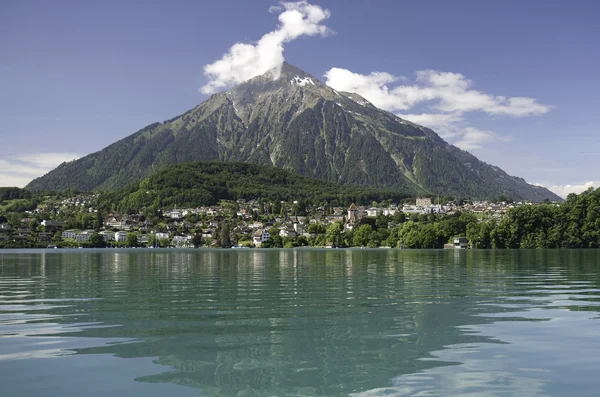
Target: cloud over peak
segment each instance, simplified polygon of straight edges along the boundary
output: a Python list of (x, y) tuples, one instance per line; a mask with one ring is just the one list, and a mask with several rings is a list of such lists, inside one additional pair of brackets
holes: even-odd
[[(471, 126), (467, 114), (473, 112), (495, 116), (521, 117), (546, 114), (553, 107), (538, 102), (535, 98), (520, 96), (511, 97), (491, 94), (475, 89), (473, 81), (460, 73), (428, 69), (416, 71), (412, 79), (380, 71), (362, 74), (334, 66), (325, 73), (326, 84), (336, 90), (358, 93), (374, 105), (413, 122), (432, 128), (444, 138), (465, 150), (479, 149), (482, 143), (509, 140), (497, 133)], [(332, 32), (324, 23), (330, 16), (330, 11), (318, 5), (314, 5), (305, 0), (295, 2), (283, 1), (278, 5), (269, 8), (269, 12), (277, 14), (278, 24), (274, 30), (265, 34), (255, 43), (235, 43), (220, 59), (204, 66), (204, 74), (209, 80), (200, 90), (203, 94), (211, 94), (270, 71), (275, 79), (279, 77), (284, 60), (284, 45), (302, 36), (325, 36)]]
[[(527, 97), (508, 97), (489, 94), (473, 89), (473, 82), (460, 73), (446, 72), (434, 70), (421, 70), (416, 72), (414, 82), (407, 84), (403, 83), (407, 78), (400, 78), (385, 72), (373, 72), (369, 74), (359, 74), (340, 68), (333, 68), (325, 73), (326, 84), (337, 90), (355, 92), (361, 95), (378, 107), (395, 113), (400, 117), (434, 129), (445, 139), (453, 139), (455, 145), (465, 150), (479, 149), (482, 143), (486, 142), (508, 140), (493, 132), (471, 127), (465, 121), (465, 114), (471, 112), (482, 112), (486, 114), (519, 117), (544, 114), (551, 110), (551, 106), (538, 103), (536, 99)], [(418, 106), (425, 106), (428, 112), (402, 114), (397, 112), (409, 111)]]
[(265, 73), (270, 70), (274, 70), (274, 78), (278, 78), (284, 59), (284, 44), (292, 41), (302, 36), (313, 36), (317, 35), (324, 36), (332, 32), (329, 28), (321, 23), (330, 17), (330, 11), (319, 6), (310, 4), (305, 0), (295, 2), (281, 2), (279, 6), (273, 6), (268, 10), (273, 13), (280, 12), (278, 16), (279, 24), (276, 29), (262, 36), (256, 44), (238, 43), (234, 44), (222, 58), (210, 64), (204, 66), (204, 74), (210, 80), (199, 90), (203, 93), (212, 94), (219, 90), (242, 82), (254, 77)]
[(543, 114), (549, 111), (551, 106), (540, 104), (533, 98), (495, 96), (472, 89), (472, 81), (467, 79), (461, 73), (444, 72), (433, 70), (422, 70), (416, 72), (415, 83), (407, 85), (388, 86), (400, 79), (393, 75), (383, 72), (375, 72), (365, 75), (352, 72), (346, 69), (338, 68), (333, 68), (325, 73), (326, 84), (337, 90), (356, 92), (360, 94), (377, 106), (389, 111), (403, 111), (425, 102), (433, 102), (432, 109), (442, 113), (481, 111), (490, 114), (508, 115), (517, 117), (530, 115)]

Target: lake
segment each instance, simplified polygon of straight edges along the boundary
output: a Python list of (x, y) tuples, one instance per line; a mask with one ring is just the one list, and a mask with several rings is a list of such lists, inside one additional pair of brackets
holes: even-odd
[(600, 250), (551, 250), (519, 251), (351, 249), (241, 250), (181, 250), (143, 249), (81, 250), (0, 250), (0, 394), (4, 396), (320, 396), (599, 396), (600, 388)]

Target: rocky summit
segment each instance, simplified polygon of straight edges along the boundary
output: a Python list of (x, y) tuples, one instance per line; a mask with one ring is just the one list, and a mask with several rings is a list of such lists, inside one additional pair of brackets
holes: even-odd
[(26, 188), (38, 190), (56, 190), (70, 188), (81, 190), (104, 190), (122, 188), (167, 165), (184, 162), (207, 160), (238, 161), (274, 166), (338, 184), (371, 186), (397, 189), (410, 194), (426, 193), (485, 199), (507, 196), (517, 200), (561, 200), (547, 189), (528, 184), (525, 180), (509, 175), (499, 168), (481, 161), (469, 153), (447, 143), (432, 130), (415, 124), (379, 109), (358, 94), (337, 91), (327, 86), (311, 75), (285, 62), (281, 68), (253, 78), (225, 92), (216, 94), (194, 108), (168, 121), (153, 124), (99, 151), (60, 166), (43, 176), (32, 181)]

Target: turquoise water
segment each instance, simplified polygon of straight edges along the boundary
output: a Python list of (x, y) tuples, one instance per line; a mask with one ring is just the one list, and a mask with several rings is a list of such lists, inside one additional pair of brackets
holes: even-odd
[(600, 251), (520, 251), (294, 250), (135, 250), (80, 250), (0, 251), (0, 396), (12, 396), (365, 396), (600, 396)]

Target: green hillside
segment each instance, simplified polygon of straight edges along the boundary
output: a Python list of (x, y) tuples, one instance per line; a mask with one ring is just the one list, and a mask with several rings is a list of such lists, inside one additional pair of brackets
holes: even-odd
[[(134, 186), (117, 191), (103, 193), (100, 198), (101, 206), (123, 211), (153, 208), (193, 207), (217, 204), (220, 200), (263, 199), (271, 202), (282, 201), (292, 202), (296, 200), (309, 204), (348, 205), (353, 202), (368, 204), (374, 201), (390, 200), (398, 202), (411, 196), (405, 192), (354, 186), (342, 186), (299, 175), (282, 169), (239, 162), (192, 162), (169, 166), (151, 175)], [(422, 191), (411, 194), (425, 193)]]

